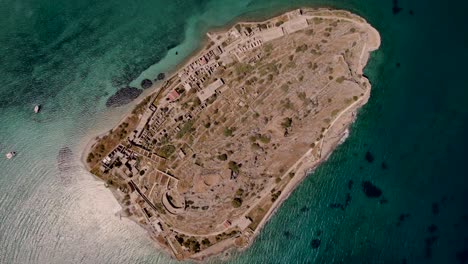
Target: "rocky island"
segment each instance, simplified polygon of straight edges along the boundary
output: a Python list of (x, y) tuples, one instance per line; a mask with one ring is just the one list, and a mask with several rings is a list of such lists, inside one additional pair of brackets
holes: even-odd
[(157, 244), (178, 259), (202, 259), (234, 247), (243, 248), (248, 246), (274, 211), (306, 175), (328, 156), (337, 145), (344, 140), (359, 108), (368, 101), (371, 85), (362, 72), (371, 52), (380, 46), (379, 33), (362, 18), (347, 11), (338, 10), (303, 8), (291, 11), (262, 22), (238, 22), (231, 29), (207, 33), (209, 39), (205, 47), (160, 86), (153, 85), (154, 93), (145, 98), (122, 122), (107, 134), (99, 137), (90, 144), (85, 154), (87, 168), (106, 183), (122, 206), (122, 213), (145, 228)]

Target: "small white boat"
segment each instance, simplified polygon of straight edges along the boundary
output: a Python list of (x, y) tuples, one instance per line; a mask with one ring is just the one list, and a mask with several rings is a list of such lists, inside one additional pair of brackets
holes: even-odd
[(13, 158), (16, 154), (16, 152), (12, 151), (13, 152), (9, 152), (6, 154), (6, 158), (9, 159)]
[(34, 112), (37, 113), (40, 111), (40, 105), (36, 105), (34, 108)]

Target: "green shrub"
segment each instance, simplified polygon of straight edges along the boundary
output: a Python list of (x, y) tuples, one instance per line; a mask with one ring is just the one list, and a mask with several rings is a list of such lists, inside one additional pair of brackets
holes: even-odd
[(284, 118), (283, 122), (281, 123), (282, 127), (286, 129), (291, 127), (292, 125), (292, 118), (286, 117), (288, 118)]
[(229, 128), (225, 127), (224, 130), (223, 134), (225, 135), (223, 136), (229, 137), (233, 135), (234, 129), (235, 128)]
[(340, 84), (344, 82), (345, 78), (344, 76), (339, 76), (341, 77), (338, 77), (335, 81)]
[(265, 135), (259, 135), (258, 137), (259, 141), (265, 144), (268, 144), (271, 140), (271, 138), (269, 136)]
[(219, 155), (218, 158), (219, 160), (223, 161), (227, 160), (228, 157), (227, 154), (224, 153), (224, 154)]
[(156, 151), (156, 153), (160, 156), (165, 158), (169, 158), (175, 151), (175, 146), (171, 145), (165, 145)]
[(233, 161), (229, 161), (228, 166), (231, 171), (235, 173), (239, 173), (240, 169), (239, 165), (235, 162)]
[(87, 160), (88, 163), (92, 161), (95, 157), (93, 153), (91, 151), (88, 155)]
[(187, 132), (191, 132), (193, 127), (194, 121), (192, 120), (188, 120), (190, 121), (185, 122), (180, 130), (177, 134), (176, 137), (178, 138), (182, 138)]
[(233, 199), (231, 203), (234, 208), (238, 208), (242, 205), (242, 201), (243, 202), (241, 198), (236, 197), (236, 198)]

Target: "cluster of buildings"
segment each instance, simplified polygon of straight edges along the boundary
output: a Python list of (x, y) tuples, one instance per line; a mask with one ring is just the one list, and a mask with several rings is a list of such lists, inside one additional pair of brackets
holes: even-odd
[(193, 88), (195, 88), (198, 90), (203, 88), (203, 84), (214, 72), (217, 68), (221, 66), (221, 62), (218, 60), (224, 51), (221, 45), (217, 45), (217, 46), (209, 50), (196, 60), (192, 62), (179, 72), (178, 76), (182, 85), (187, 92)]
[[(130, 143), (137, 147), (141, 148), (150, 154), (158, 142), (163, 142), (174, 136), (182, 129), (183, 124), (189, 121), (207, 106), (207, 101), (214, 95), (228, 89), (223, 80), (219, 78), (206, 85), (207, 81), (212, 79), (213, 72), (231, 60), (227, 57), (243, 61), (246, 53), (265, 44), (265, 43), (305, 28), (309, 26), (309, 20), (299, 10), (288, 14), (287, 20), (283, 17), (279, 24), (271, 20), (269, 25), (265, 24), (258, 25), (249, 23), (236, 26), (224, 34), (212, 38), (214, 46), (181, 69), (177, 75), (167, 82), (163, 90), (168, 90), (164, 96), (165, 100), (154, 101), (144, 113), (138, 126), (129, 138)], [(175, 104), (184, 93), (188, 92), (194, 88), (199, 101), (198, 105), (193, 105), (187, 109)], [(111, 164), (115, 155), (124, 155), (120, 145), (106, 157), (102, 161), (103, 171)]]
[[(164, 95), (165, 100), (155, 100), (145, 111), (136, 129), (128, 139), (133, 146), (142, 149), (151, 158), (154, 147), (168, 141), (183, 129), (183, 125), (189, 121), (207, 106), (209, 99), (229, 88), (221, 78), (217, 79), (206, 85), (207, 80), (212, 80), (212, 76), (216, 69), (224, 65), (228, 61), (227, 57), (241, 61), (245, 58), (246, 53), (265, 44), (265, 43), (305, 28), (309, 26), (309, 21), (307, 16), (302, 15), (301, 11), (297, 10), (288, 14), (287, 18), (283, 17), (276, 21), (271, 21), (267, 24), (255, 24), (249, 23), (238, 25), (224, 34), (212, 37), (213, 47), (202, 54), (179, 71), (178, 75), (168, 81), (162, 91), (168, 91)], [(109, 168), (114, 162), (116, 157), (120, 159), (131, 159), (131, 152), (124, 150), (121, 144), (101, 161), (103, 171)], [(199, 102), (188, 107), (179, 105), (175, 103), (186, 93), (195, 88)], [(135, 173), (137, 169), (131, 162), (122, 162), (130, 164), (128, 173)]]
[[(156, 163), (168, 157), (162, 157), (156, 154), (155, 149), (169, 142), (185, 129), (187, 124), (212, 102), (212, 98), (229, 88), (222, 78), (213, 79), (213, 75), (219, 67), (225, 66), (229, 62), (234, 60), (243, 61), (246, 57), (246, 53), (261, 46), (265, 43), (302, 29), (308, 26), (308, 21), (304, 16), (297, 15), (280, 24), (276, 23), (272, 26), (257, 26), (250, 24), (231, 29), (227, 34), (219, 35), (213, 41), (215, 45), (184, 67), (179, 73), (168, 81), (161, 89), (165, 94), (157, 95), (145, 110), (137, 127), (128, 138), (129, 147), (120, 144), (101, 161), (100, 167), (103, 172), (111, 171), (127, 180), (131, 191), (130, 195), (135, 202), (138, 198), (143, 204), (139, 206), (143, 211), (146, 220), (157, 234), (164, 230), (164, 226), (152, 211), (157, 211), (153, 202), (146, 197), (148, 190), (144, 182), (131, 177), (138, 175), (143, 175), (138, 156), (145, 156)], [(179, 179), (155, 168), (157, 175), (149, 172), (150, 175), (137, 178), (155, 178), (162, 189), (170, 190), (171, 183), (176, 184)], [(242, 230), (247, 230), (252, 221), (249, 217), (231, 221), (226, 220), (224, 227), (237, 226)], [(178, 104), (179, 99), (190, 92), (199, 102), (192, 101), (189, 105)], [(170, 214), (172, 210), (185, 210), (171, 206), (170, 200), (164, 195), (162, 204)], [(175, 155), (182, 160), (187, 154), (181, 149), (175, 149), (171, 155)], [(234, 179), (238, 175), (231, 175)], [(147, 182), (151, 185), (156, 182)]]
[(119, 174), (122, 176), (132, 177), (139, 174), (140, 172), (139, 164), (137, 156), (139, 156), (135, 152), (128, 148), (120, 144), (102, 160), (100, 168), (101, 171), (106, 172), (114, 168), (114, 173)]

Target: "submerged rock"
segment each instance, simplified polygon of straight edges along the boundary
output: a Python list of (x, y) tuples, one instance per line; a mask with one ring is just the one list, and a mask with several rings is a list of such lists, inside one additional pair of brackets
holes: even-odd
[(381, 167), (383, 170), (387, 170), (388, 168), (387, 164), (385, 163), (387, 162), (383, 162), (381, 163)]
[(401, 222), (402, 222), (407, 219), (410, 215), (409, 213), (402, 213), (401, 215), (400, 213), (399, 220)]
[(57, 157), (56, 155), (57, 166), (59, 171), (59, 175), (62, 183), (67, 184), (71, 183), (72, 181), (72, 175), (73, 175), (72, 171), (76, 169), (77, 165), (74, 161), (74, 155), (72, 151), (69, 147), (62, 147), (58, 152)]
[(319, 239), (313, 239), (311, 242), (311, 246), (313, 249), (317, 249), (320, 245), (321, 244), (321, 240)]
[(468, 259), (468, 249), (464, 249), (464, 250), (456, 252), (456, 258), (460, 264), (462, 264), (467, 263)]
[(438, 203), (434, 202), (432, 205), (432, 211), (433, 215), (438, 215), (439, 213), (439, 207)]
[(428, 227), (427, 231), (430, 233), (433, 233), (437, 231), (438, 229), (438, 227), (436, 225), (432, 224)]
[(62, 147), (59, 151), (57, 155), (57, 165), (60, 172), (64, 172), (68, 171), (71, 167), (72, 166), (73, 154), (72, 150), (68, 147)]
[(348, 183), (348, 190), (351, 190), (354, 183), (353, 180), (349, 180)]
[(291, 232), (287, 230), (283, 232), (283, 236), (284, 235), (286, 239), (291, 239), (293, 236)]
[(119, 90), (113, 95), (109, 97), (106, 103), (106, 107), (116, 107), (124, 105), (129, 103), (133, 100), (137, 98), (143, 91), (134, 87), (130, 87), (126, 87)]
[(144, 79), (141, 83), (141, 87), (144, 89), (147, 89), (151, 87), (153, 83), (152, 82), (152, 81), (148, 79)]
[(340, 203), (332, 203), (328, 205), (330, 206), (329, 207), (333, 209), (339, 209), (337, 208), (344, 210), (345, 208), (343, 207), (345, 206)]
[(371, 153), (370, 151), (367, 151), (365, 155), (365, 159), (370, 163), (372, 163), (374, 161), (374, 157)]
[(382, 191), (376, 186), (369, 181), (363, 181), (362, 184), (362, 190), (368, 198), (377, 198), (381, 196), (382, 195)]
[(156, 79), (157, 80), (163, 80), (165, 77), (165, 73), (159, 73)]
[(352, 198), (350, 193), (348, 193), (346, 194), (345, 205), (344, 204), (345, 207), (349, 206), (350, 202)]
[(432, 236), (425, 239), (425, 257), (427, 258), (431, 258), (432, 256), (432, 247), (434, 243), (438, 240), (438, 236)]
[(395, 15), (402, 11), (402, 8), (399, 7), (398, 0), (393, 0), (393, 4), (392, 11), (394, 15)]
[(387, 199), (384, 197), (382, 197), (379, 202), (380, 204), (384, 204), (388, 203), (388, 199)]

